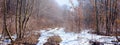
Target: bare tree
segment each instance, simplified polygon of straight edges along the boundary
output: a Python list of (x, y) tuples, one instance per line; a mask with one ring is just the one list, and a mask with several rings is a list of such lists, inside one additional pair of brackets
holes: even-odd
[[(34, 1), (32, 0), (17, 0), (16, 14), (16, 22), (15, 20), (16, 24), (15, 27), (16, 25), (16, 33), (19, 39), (20, 37), (20, 39), (23, 38), (26, 31), (25, 28), (26, 30), (26, 26), (29, 19), (33, 12), (32, 13)], [(32, 2), (33, 2), (33, 3), (32, 4)]]
[(8, 9), (7, 4), (7, 0), (4, 0), (3, 4), (4, 3), (3, 9), (4, 7), (3, 11), (4, 9), (3, 14), (4, 14), (3, 17), (3, 32), (4, 30), (3, 35), (6, 34), (7, 34), (7, 37), (8, 35), (11, 40), (12, 41), (13, 41), (11, 37), (11, 35), (7, 28), (6, 21), (6, 17), (8, 14), (7, 10), (8, 12), (7, 7)]
[(98, 0), (94, 0), (95, 2), (95, 8), (96, 20), (96, 33), (99, 34), (99, 28), (98, 17), (98, 11), (97, 4)]

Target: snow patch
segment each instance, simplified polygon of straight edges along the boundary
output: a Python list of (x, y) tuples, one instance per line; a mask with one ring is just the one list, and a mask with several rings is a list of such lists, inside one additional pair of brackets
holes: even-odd
[(82, 30), (80, 33), (68, 32), (63, 31), (66, 29), (62, 28), (54, 28), (56, 29), (51, 29), (49, 30), (48, 28), (48, 31), (44, 30), (40, 31), (41, 35), (41, 38), (40, 36), (38, 40), (40, 41), (36, 44), (39, 45), (43, 45), (46, 41), (47, 43), (47, 39), (52, 36), (57, 35), (61, 37), (62, 41), (60, 44), (61, 45), (91, 45), (91, 43), (89, 43), (90, 40), (95, 41), (105, 42), (106, 44), (106, 42), (111, 43), (111, 41), (116, 40), (116, 38), (112, 36), (112, 37), (107, 36), (103, 36), (94, 34), (87, 33), (90, 31), (88, 30)]

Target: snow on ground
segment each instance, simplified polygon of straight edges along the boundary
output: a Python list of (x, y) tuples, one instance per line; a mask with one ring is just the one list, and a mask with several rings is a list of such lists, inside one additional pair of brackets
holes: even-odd
[[(36, 44), (39, 45), (43, 45), (46, 41), (47, 43), (47, 39), (51, 36), (58, 35), (61, 37), (62, 41), (60, 44), (61, 45), (92, 45), (88, 42), (91, 40), (94, 41), (98, 41), (107, 43), (112, 43), (110, 42), (116, 40), (116, 38), (115, 37), (103, 36), (93, 34), (87, 33), (90, 31), (88, 30), (83, 30), (79, 33), (67, 32), (63, 31), (66, 29), (62, 28), (58, 28), (52, 29), (49, 28), (47, 31), (45, 30), (40, 31), (41, 35), (41, 38), (40, 36), (38, 40), (40, 41)], [(106, 44), (108, 45), (110, 44)]]
[[(8, 36), (7, 36), (3, 38), (3, 36), (2, 39), (0, 34), (0, 38), (3, 40), (0, 40), (0, 45), (7, 45), (11, 43), (11, 40), (9, 39), (4, 39), (4, 38), (8, 38)], [(14, 36), (11, 36), (14, 41), (17, 37), (17, 35), (12, 35)]]

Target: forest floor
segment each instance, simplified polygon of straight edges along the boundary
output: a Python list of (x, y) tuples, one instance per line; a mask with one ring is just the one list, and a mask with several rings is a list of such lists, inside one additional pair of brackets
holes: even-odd
[[(47, 41), (48, 43), (47, 39), (48, 41), (49, 37), (56, 36), (61, 36), (59, 37), (63, 40), (58, 44), (63, 45), (92, 45), (94, 41), (95, 42), (99, 42), (103, 44), (101, 45), (112, 45), (116, 44), (120, 45), (120, 43), (118, 42), (112, 42), (117, 40), (116, 39), (115, 36), (106, 36), (100, 35), (92, 34), (90, 30), (81, 30), (80, 33), (69, 32), (65, 32), (65, 28), (48, 28), (48, 29), (37, 31), (35, 32), (39, 32), (41, 34), (38, 40), (38, 41), (37, 45), (42, 45), (46, 43)], [(9, 41), (11, 40), (4, 40), (4, 43), (2, 42), (0, 40), (0, 43), (3, 43), (2, 45), (6, 45), (11, 42)], [(13, 38), (17, 37), (15, 35), (14, 34)]]
[(38, 45), (42, 45), (47, 42), (47, 39), (52, 36), (56, 36), (57, 35), (58, 37), (59, 35), (62, 40), (59, 44), (62, 45), (90, 45), (94, 44), (90, 42), (92, 41), (95, 42), (100, 42), (104, 44), (102, 45), (109, 45), (120, 44), (118, 41), (118, 43), (114, 42), (111, 41), (116, 41), (116, 38), (113, 36), (106, 36), (98, 35), (90, 33), (89, 34), (90, 30), (81, 30), (81, 32), (80, 33), (68, 32), (63, 31), (66, 29), (62, 28), (57, 28), (53, 29), (49, 28), (50, 29), (40, 31), (41, 35), (38, 40), (40, 41), (36, 44)]

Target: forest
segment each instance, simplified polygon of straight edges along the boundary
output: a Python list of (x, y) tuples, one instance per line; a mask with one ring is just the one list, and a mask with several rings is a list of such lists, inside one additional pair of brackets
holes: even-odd
[(0, 0), (0, 45), (120, 45), (120, 7), (120, 0)]

